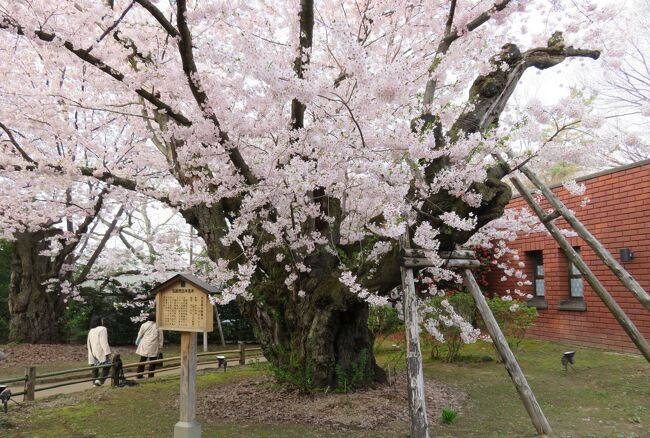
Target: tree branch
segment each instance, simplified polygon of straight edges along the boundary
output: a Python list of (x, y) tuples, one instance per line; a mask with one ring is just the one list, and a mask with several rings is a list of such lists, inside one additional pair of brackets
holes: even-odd
[(101, 42), (107, 35), (117, 27), (124, 18), (128, 12), (132, 7), (134, 3), (133, 0), (125, 9), (115, 22), (105, 30), (99, 38), (96, 39), (97, 43)]
[[(453, 28), (453, 19), (455, 11), (455, 6), (456, 0), (452, 0), (446, 27), (445, 35), (438, 45), (434, 59), (428, 71), (432, 73), (440, 62), (440, 56), (446, 54), (453, 42), (458, 39), (461, 35), (458, 30)], [(485, 11), (467, 24), (466, 30), (470, 32), (476, 29), (489, 20), (495, 13), (503, 10), (512, 0), (503, 0), (494, 4), (489, 10)], [(429, 77), (425, 89), (425, 93), (423, 99), (424, 111), (428, 111), (429, 106), (432, 104), (436, 86), (435, 78)]]
[(107, 242), (110, 239), (120, 217), (124, 211), (124, 207), (125, 206), (121, 205), (113, 220), (110, 224), (104, 235), (98, 245), (95, 249), (93, 253), (86, 263), (83, 269), (79, 275), (74, 281), (74, 284), (77, 285), (84, 282), (93, 266), (96, 261), (101, 253)]
[[(311, 48), (313, 40), (314, 16), (314, 4), (313, 0), (301, 0), (301, 6), (299, 14), (300, 28), (298, 53), (294, 61), (294, 71), (299, 79), (303, 79), (305, 67), (309, 62), (310, 57), (309, 50)], [(292, 129), (297, 130), (304, 127), (304, 116), (306, 109), (306, 105), (293, 97), (291, 105), (291, 123)]]
[(226, 150), (232, 163), (240, 172), (248, 184), (252, 185), (256, 184), (258, 180), (251, 170), (241, 154), (238, 148), (232, 145), (227, 132), (221, 129), (220, 123), (210, 105), (208, 97), (200, 83), (198, 76), (198, 71), (194, 59), (192, 44), (192, 36), (186, 20), (187, 5), (185, 0), (177, 0), (177, 24), (179, 31), (179, 37), (178, 46), (184, 72), (187, 78), (190, 89), (194, 98), (201, 110), (204, 116), (212, 122), (219, 132), (219, 142)]
[(136, 4), (137, 3), (149, 12), (159, 23), (163, 27), (167, 33), (173, 37), (179, 37), (179, 31), (170, 23), (159, 9), (148, 0), (135, 0)]
[[(108, 65), (85, 49), (75, 48), (73, 44), (68, 41), (64, 41), (62, 46), (82, 60), (92, 65), (120, 82), (124, 82), (125, 75), (116, 69)], [(164, 111), (174, 120), (181, 125), (186, 126), (191, 126), (192, 124), (190, 120), (180, 112), (176, 111), (169, 105), (162, 101), (157, 95), (142, 88), (137, 88), (135, 92), (160, 110)], [(0, 29), (13, 29), (19, 35), (25, 35), (24, 29), (18, 24), (12, 21), (7, 17), (3, 17), (0, 21)], [(53, 42), (58, 38), (55, 34), (42, 31), (43, 30), (35, 30), (34, 35), (43, 41), (48, 42)]]
[(32, 164), (37, 164), (35, 160), (32, 159), (20, 145), (15, 138), (13, 134), (6, 125), (0, 122), (0, 128), (5, 132), (8, 137), (10, 142), (19, 153), (24, 160)]

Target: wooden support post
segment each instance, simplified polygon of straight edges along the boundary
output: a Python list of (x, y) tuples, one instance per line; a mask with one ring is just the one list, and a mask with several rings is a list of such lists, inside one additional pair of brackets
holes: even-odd
[(494, 344), (503, 361), (506, 368), (514, 384), (538, 434), (552, 434), (551, 427), (536, 399), (528, 383), (497, 322), (470, 269), (464, 269), (464, 279), (469, 290), (476, 303), (478, 309)]
[(203, 332), (203, 352), (207, 352), (208, 350), (208, 336), (207, 332)]
[(174, 428), (174, 438), (199, 438), (201, 435), (201, 426), (196, 420), (195, 416), (196, 394), (195, 384), (197, 363), (197, 332), (181, 332), (181, 361), (180, 384), (180, 417)]
[[(600, 298), (644, 356), (649, 363), (650, 361), (650, 346), (647, 341), (602, 284), (585, 263), (556, 225), (552, 222), (545, 222), (545, 226), (553, 238), (557, 241), (564, 253), (573, 265), (580, 271), (582, 275), (594, 291)], [(534, 212), (541, 218), (544, 214), (542, 209), (524, 187), (520, 180), (512, 176), (511, 181)]]
[(245, 345), (243, 341), (239, 341), (239, 354), (240, 352), (239, 363), (241, 365), (245, 365), (246, 363), (246, 356)]
[(635, 296), (647, 310), (650, 310), (650, 296), (641, 286), (614, 258), (611, 254), (588, 230), (575, 216), (534, 173), (527, 166), (523, 166), (520, 170), (542, 193), (551, 205), (567, 222), (588, 245), (593, 249), (596, 254), (610, 269), (614, 274)]
[[(403, 308), (407, 348), (407, 377), (411, 430), (411, 438), (429, 438), (424, 386), (424, 381), (422, 363), (422, 356), (419, 341), (419, 323), (414, 282), (413, 269), (401, 265), (401, 271), (403, 295)], [(405, 250), (410, 248), (408, 228), (400, 238), (400, 247)]]
[(35, 397), (36, 372), (36, 367), (25, 367), (25, 381), (24, 388), (23, 401), (34, 401)]
[(225, 348), (226, 344), (223, 332), (222, 325), (220, 320), (220, 316), (218, 311), (218, 307), (215, 303), (214, 307), (217, 323), (217, 327), (219, 332), (221, 344)]

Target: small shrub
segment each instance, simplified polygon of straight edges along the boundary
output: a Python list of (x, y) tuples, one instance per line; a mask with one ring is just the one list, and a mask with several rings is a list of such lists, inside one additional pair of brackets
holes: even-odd
[(285, 359), (280, 361), (279, 365), (274, 364), (274, 361), (271, 361), (268, 367), (268, 371), (274, 376), (278, 383), (292, 387), (304, 393), (313, 393), (317, 389), (312, 381), (312, 377), (315, 365), (313, 360), (309, 360), (306, 365), (302, 363), (298, 356), (285, 349), (280, 349), (274, 353), (279, 357)]
[(454, 410), (450, 408), (443, 408), (441, 418), (443, 423), (446, 424), (452, 424), (456, 419), (458, 415), (458, 413)]
[[(520, 344), (529, 328), (534, 324), (538, 316), (537, 309), (519, 301), (506, 301), (498, 297), (487, 300), (490, 308), (501, 329), (508, 340), (511, 350), (515, 353), (519, 350)], [(516, 310), (511, 310), (512, 306), (516, 304), (517, 306)]]
[[(438, 328), (445, 338), (443, 344), (429, 335), (425, 335), (431, 346), (431, 358), (439, 358), (446, 362), (450, 363), (456, 361), (462, 348), (464, 343), (461, 337), (461, 330), (455, 326), (448, 327), (441, 323)], [(459, 292), (447, 297), (436, 297), (431, 299), (430, 304), (435, 309), (444, 311), (441, 302), (445, 298), (453, 308), (455, 312), (467, 321), (471, 322), (475, 319), (476, 307), (473, 299), (469, 293), (463, 292)]]
[(287, 369), (272, 365), (268, 367), (269, 372), (274, 376), (276, 380), (280, 383), (296, 389), (303, 393), (310, 393), (314, 392), (315, 388), (312, 382), (309, 370), (305, 369)]
[(345, 393), (352, 391), (361, 386), (365, 382), (372, 379), (374, 376), (366, 372), (369, 357), (367, 349), (365, 349), (361, 351), (358, 361), (351, 364), (351, 369), (349, 373), (347, 373), (337, 364), (335, 368), (336, 388), (336, 392)]

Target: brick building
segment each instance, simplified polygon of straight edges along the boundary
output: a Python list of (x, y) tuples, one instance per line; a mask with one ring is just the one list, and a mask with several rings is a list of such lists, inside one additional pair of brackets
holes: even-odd
[[(623, 351), (637, 351), (634, 345), (605, 306), (582, 278), (577, 270), (570, 265), (554, 239), (544, 232), (521, 236), (508, 246), (518, 250), (520, 260), (525, 262), (524, 271), (532, 285), (517, 287), (515, 280), (501, 281), (502, 272), (492, 272), (488, 278), (490, 291), (497, 292), (517, 288), (534, 296), (528, 303), (538, 308), (539, 319), (530, 332), (531, 337)], [(588, 187), (585, 195), (591, 202), (585, 207), (580, 207), (582, 197), (570, 196), (562, 186), (554, 187), (553, 191), (576, 215), (591, 232), (641, 285), (646, 291), (650, 291), (650, 159), (642, 162), (616, 168), (583, 177), (577, 180)], [(650, 340), (650, 314), (618, 280), (580, 237), (572, 237), (568, 240), (581, 254), (586, 263), (646, 338)], [(527, 207), (522, 197), (514, 197), (507, 208)], [(631, 250), (632, 260), (623, 261), (621, 251)], [(562, 230), (569, 227), (562, 218), (555, 222)], [(547, 211), (551, 208), (545, 201), (541, 206)]]

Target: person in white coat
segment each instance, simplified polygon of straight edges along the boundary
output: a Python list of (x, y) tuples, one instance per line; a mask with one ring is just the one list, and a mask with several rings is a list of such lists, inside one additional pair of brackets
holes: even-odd
[[(136, 341), (137, 348), (136, 352), (140, 357), (140, 364), (137, 370), (138, 373), (137, 378), (142, 379), (145, 366), (145, 362), (148, 360), (152, 361), (157, 359), (162, 348), (163, 344), (163, 331), (157, 328), (155, 314), (151, 313), (148, 317), (147, 321), (141, 325)], [(149, 364), (149, 372), (148, 376), (151, 378), (154, 377), (155, 364)]]
[(91, 319), (91, 328), (87, 335), (88, 364), (94, 367), (101, 365), (108, 365), (102, 369), (102, 377), (99, 379), (99, 368), (92, 368), (92, 376), (94, 379), (94, 386), (101, 386), (104, 382), (110, 371), (110, 361), (111, 351), (108, 342), (107, 328), (103, 325), (103, 321), (98, 315), (94, 315)]

